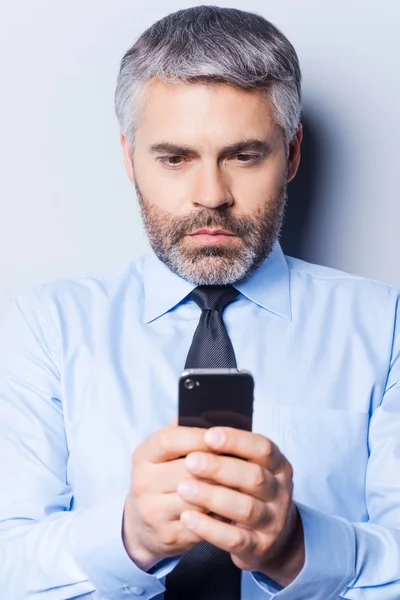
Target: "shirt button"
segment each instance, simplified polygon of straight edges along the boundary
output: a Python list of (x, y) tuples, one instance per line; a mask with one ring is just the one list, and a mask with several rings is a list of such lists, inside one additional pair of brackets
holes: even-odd
[(130, 586), (129, 591), (133, 594), (135, 594), (135, 596), (140, 596), (145, 593), (143, 588), (139, 588), (135, 586), (136, 587), (131, 588)]

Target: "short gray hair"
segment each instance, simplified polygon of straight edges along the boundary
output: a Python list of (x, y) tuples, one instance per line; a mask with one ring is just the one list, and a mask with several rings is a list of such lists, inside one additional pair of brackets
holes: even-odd
[(115, 95), (115, 109), (121, 131), (133, 147), (135, 131), (139, 121), (147, 83), (155, 78), (168, 83), (192, 83), (204, 81), (224, 82), (245, 90), (267, 90), (276, 123), (282, 128), (286, 144), (292, 139), (299, 124), (301, 109), (301, 74), (297, 55), (291, 43), (274, 25), (259, 15), (241, 10), (211, 6), (198, 6), (171, 13), (155, 23), (143, 33), (122, 58)]

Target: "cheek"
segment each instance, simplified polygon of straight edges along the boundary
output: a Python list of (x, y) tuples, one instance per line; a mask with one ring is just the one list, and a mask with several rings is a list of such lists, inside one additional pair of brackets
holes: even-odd
[(161, 207), (167, 210), (177, 209), (184, 202), (187, 195), (187, 188), (181, 178), (175, 173), (171, 173), (165, 172), (161, 166), (153, 161), (139, 160), (135, 162), (135, 174), (136, 182), (145, 199), (153, 204)]
[(244, 168), (242, 173), (235, 173), (231, 180), (231, 192), (237, 204), (242, 208), (250, 209), (254, 207), (265, 205), (266, 200), (275, 198), (280, 192), (286, 181), (285, 174), (285, 170), (281, 168), (272, 169), (265, 167), (255, 171), (248, 170), (244, 173)]

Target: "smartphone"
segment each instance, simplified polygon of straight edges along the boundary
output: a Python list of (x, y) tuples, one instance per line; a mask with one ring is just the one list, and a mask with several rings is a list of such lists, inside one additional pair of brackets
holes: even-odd
[(179, 392), (178, 425), (208, 428), (218, 425), (232, 427), (248, 431), (252, 431), (252, 423), (254, 388), (254, 381), (251, 373), (245, 370), (231, 369), (187, 369), (181, 374), (179, 382)]

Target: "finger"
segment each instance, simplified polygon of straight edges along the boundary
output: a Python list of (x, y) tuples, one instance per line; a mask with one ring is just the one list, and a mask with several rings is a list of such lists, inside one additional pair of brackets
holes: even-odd
[(140, 496), (149, 493), (156, 493), (160, 494), (165, 493), (175, 492), (179, 481), (191, 475), (186, 468), (184, 457), (169, 461), (164, 463), (150, 464), (146, 461), (137, 462), (132, 471), (132, 487), (136, 496)]
[[(173, 521), (179, 521), (182, 513), (186, 510), (193, 510), (193, 505), (186, 501), (178, 494), (175, 492), (173, 493), (160, 495), (154, 494), (146, 494), (137, 500), (137, 505), (142, 521), (149, 527), (157, 530), (161, 530), (164, 524)], [(206, 510), (199, 507), (199, 512), (207, 512)]]
[(151, 495), (142, 498), (138, 505), (141, 522), (141, 527), (147, 536), (155, 537), (158, 545), (164, 546), (164, 550), (165, 556), (176, 555), (191, 548), (195, 544), (202, 540), (196, 533), (187, 528), (181, 520), (180, 516), (187, 505), (176, 494), (172, 495), (158, 496)]
[(135, 469), (132, 473), (132, 486), (135, 496), (140, 496), (149, 493), (160, 494), (176, 492), (177, 488), (178, 482), (184, 479), (193, 477), (187, 468), (185, 458), (180, 458), (163, 463), (151, 464), (147, 462), (142, 462), (136, 465)]
[(255, 497), (266, 502), (272, 500), (276, 495), (278, 488), (278, 481), (270, 471), (259, 464), (252, 463), (239, 458), (227, 456), (217, 455), (213, 453), (205, 453), (195, 452), (189, 454), (184, 461), (187, 471), (196, 477), (208, 480), (226, 487), (236, 489), (244, 493)]
[(142, 444), (137, 449), (134, 454), (135, 459), (143, 459), (153, 463), (161, 463), (181, 457), (186, 456), (189, 452), (197, 450), (200, 451), (210, 451), (204, 440), (204, 429), (192, 427), (169, 426), (155, 432)]
[(225, 427), (215, 427), (207, 430), (204, 435), (205, 442), (211, 449), (220, 453), (228, 454), (236, 456), (254, 463), (260, 464), (274, 473), (281, 469), (286, 459), (275, 444), (270, 440), (262, 435), (251, 432)]
[(177, 490), (182, 499), (202, 509), (206, 512), (214, 513), (230, 521), (233, 521), (247, 527), (256, 529), (265, 527), (271, 520), (274, 514), (271, 505), (241, 492), (227, 488), (192, 479), (188, 479), (179, 482)]
[(257, 534), (253, 530), (247, 529), (218, 520), (208, 515), (199, 513), (197, 510), (190, 510), (182, 513), (181, 520), (187, 528), (201, 538), (229, 553), (235, 555), (251, 554), (257, 543)]
[(170, 426), (177, 426), (178, 422), (178, 418), (176, 416), (175, 419), (174, 417), (170, 423)]

